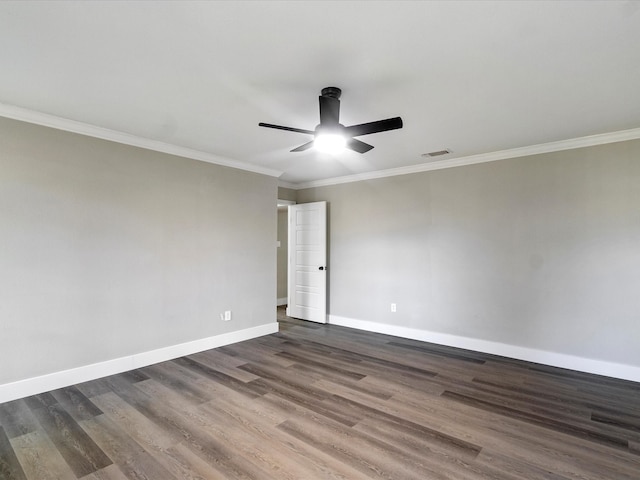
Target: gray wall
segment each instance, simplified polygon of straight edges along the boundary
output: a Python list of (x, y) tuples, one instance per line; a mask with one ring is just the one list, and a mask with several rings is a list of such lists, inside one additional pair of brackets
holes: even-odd
[[(325, 200), (329, 202), (330, 246), (330, 315), (418, 329), (612, 362), (640, 366), (640, 167), (640, 141), (632, 141), (542, 155), (298, 191), (298, 203)], [(397, 313), (390, 313), (391, 302), (397, 303)]]
[(278, 199), (281, 200), (296, 201), (297, 197), (297, 191), (293, 189), (282, 187), (278, 187)]
[[(277, 179), (269, 177), (0, 118), (0, 384), (91, 364), (216, 335), (275, 322), (276, 260), (275, 252)], [(233, 310), (233, 321), (223, 323), (218, 315), (225, 310)]]

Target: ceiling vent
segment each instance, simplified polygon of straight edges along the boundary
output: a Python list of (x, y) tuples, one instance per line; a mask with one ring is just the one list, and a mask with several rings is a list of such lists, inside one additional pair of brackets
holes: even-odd
[(436, 151), (425, 153), (420, 156), (424, 157), (436, 157), (449, 154), (451, 153), (451, 151), (447, 149), (443, 149), (445, 150)]

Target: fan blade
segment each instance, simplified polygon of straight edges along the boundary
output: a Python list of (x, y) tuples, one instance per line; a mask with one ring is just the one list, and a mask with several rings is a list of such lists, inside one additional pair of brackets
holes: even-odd
[(346, 147), (359, 153), (365, 153), (374, 148), (373, 146), (353, 138), (347, 139)]
[(307, 134), (314, 135), (315, 132), (310, 130), (301, 129), (290, 127), (276, 125), (264, 123), (260, 122), (262, 123), (257, 124), (262, 127), (272, 128), (277, 129), (288, 131), (292, 131), (294, 132)]
[(340, 101), (338, 98), (326, 96), (319, 96), (320, 116), (320, 125), (337, 125), (339, 122), (340, 105)]
[(290, 151), (291, 152), (299, 152), (307, 150), (313, 147), (314, 141), (313, 141), (306, 143)]
[(381, 132), (401, 128), (403, 127), (403, 123), (401, 117), (396, 117), (387, 119), (345, 127), (344, 132), (345, 134), (353, 137)]

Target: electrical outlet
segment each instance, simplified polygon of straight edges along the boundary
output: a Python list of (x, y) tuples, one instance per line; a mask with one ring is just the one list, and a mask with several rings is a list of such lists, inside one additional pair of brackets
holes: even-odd
[(230, 311), (225, 311), (224, 314), (224, 321), (230, 321), (232, 318), (232, 312)]
[(391, 312), (395, 312), (394, 313), (397, 311), (396, 307), (396, 303), (391, 303)]

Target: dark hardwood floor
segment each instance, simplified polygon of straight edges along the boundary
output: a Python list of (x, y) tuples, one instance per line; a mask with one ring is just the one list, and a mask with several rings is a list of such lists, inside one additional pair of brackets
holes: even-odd
[(287, 318), (279, 311), (281, 329), (279, 333), (0, 405), (0, 479), (152, 479), (413, 479), (640, 480), (640, 384), (618, 380), (334, 326), (318, 325)]

